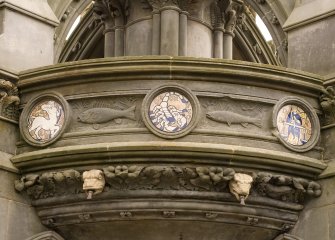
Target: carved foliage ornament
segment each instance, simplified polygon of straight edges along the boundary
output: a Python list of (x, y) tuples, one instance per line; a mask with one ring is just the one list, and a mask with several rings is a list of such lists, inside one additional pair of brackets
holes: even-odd
[[(122, 25), (126, 23), (126, 17), (128, 16), (129, 2), (128, 0), (96, 0), (93, 6), (93, 10), (97, 18), (104, 22), (107, 25), (110, 21), (114, 21), (116, 19), (120, 19)], [(112, 26), (108, 26), (106, 27), (110, 27)]]
[(201, 0), (143, 0), (142, 2), (149, 5), (153, 10), (158, 10), (161, 8), (169, 6), (179, 7), (181, 10), (188, 11), (191, 5), (196, 4)]
[(335, 123), (335, 90), (333, 86), (328, 86), (321, 96), (320, 97), (320, 103), (322, 108), (324, 112), (325, 119), (324, 120), (324, 124), (327, 125)]
[(234, 30), (235, 30), (236, 24), (242, 24), (243, 21), (245, 17), (244, 15), (247, 9), (247, 8), (243, 1), (239, 0), (217, 0), (215, 1), (214, 1), (211, 7), (211, 18), (212, 26), (215, 28), (224, 28), (225, 32), (231, 34), (233, 34)]
[(283, 175), (273, 175), (269, 173), (262, 172), (249, 174), (236, 173), (234, 169), (218, 167), (214, 166), (210, 167), (190, 167), (152, 166), (121, 165), (117, 166), (110, 166), (103, 168), (102, 172), (99, 170), (88, 171), (82, 175), (76, 170), (69, 170), (57, 172), (48, 172), (41, 174), (29, 174), (25, 175), (19, 180), (15, 180), (15, 189), (20, 192), (25, 190), (32, 199), (40, 199), (58, 196), (82, 193), (83, 189), (82, 178), (87, 181), (84, 185), (84, 191), (90, 190), (100, 192), (103, 188), (104, 191), (117, 190), (122, 191), (127, 190), (171, 190), (232, 193), (238, 200), (243, 202), (249, 195), (266, 197), (286, 202), (302, 203), (307, 195), (313, 197), (317, 197), (321, 195), (321, 186), (317, 183), (306, 179), (290, 177)]
[(184, 87), (179, 85), (168, 85), (166, 86), (162, 86), (150, 92), (145, 98), (142, 105), (142, 115), (145, 125), (155, 134), (164, 138), (176, 138), (184, 136), (192, 130), (196, 125), (198, 121), (200, 106), (198, 100), (191, 91)]
[(13, 120), (17, 120), (18, 113), (17, 115), (18, 106), (20, 102), (20, 100), (18, 96), (18, 90), (16, 86), (12, 83), (9, 81), (5, 81), (7, 80), (0, 79), (0, 115)]
[(282, 99), (278, 102), (274, 108), (273, 113), (273, 126), (274, 128), (273, 133), (285, 146), (291, 150), (299, 152), (305, 152), (311, 150), (317, 143), (319, 139), (320, 133), (320, 124), (317, 116), (313, 108), (309, 103), (302, 99), (295, 97), (287, 97)]
[(22, 136), (27, 143), (34, 146), (43, 147), (51, 144), (57, 140), (65, 130), (68, 124), (70, 112), (67, 101), (60, 95), (56, 93), (48, 93), (37, 97), (28, 102), (23, 111), (20, 118), (20, 131)]

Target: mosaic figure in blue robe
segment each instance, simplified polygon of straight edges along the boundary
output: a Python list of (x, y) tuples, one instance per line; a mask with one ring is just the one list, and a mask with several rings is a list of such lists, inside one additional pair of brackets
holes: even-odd
[(300, 142), (303, 144), (307, 142), (305, 141), (300, 139), (301, 135), (302, 125), (302, 119), (300, 115), (296, 112), (295, 111), (291, 111), (288, 115), (286, 121), (286, 122), (288, 125), (288, 137), (289, 139), (291, 134), (295, 140), (297, 137), (298, 142)]

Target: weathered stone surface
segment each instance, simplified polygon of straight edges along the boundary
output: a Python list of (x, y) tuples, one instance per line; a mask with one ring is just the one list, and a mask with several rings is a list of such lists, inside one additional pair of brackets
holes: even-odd
[(1, 239), (8, 240), (12, 240), (25, 239), (32, 235), (45, 230), (45, 228), (41, 225), (39, 220), (36, 215), (35, 210), (29, 205), (17, 202), (12, 200), (8, 200), (7, 198), (0, 198), (0, 215), (1, 219), (0, 230), (0, 235)]
[[(0, 42), (0, 54), (7, 57), (0, 58), (0, 63), (1, 67), (19, 71), (31, 68), (45, 65), (53, 63), (53, 36), (54, 27), (59, 23), (45, 0), (38, 3), (32, 0), (26, 1), (10, 0), (1, 1), (0, 14), (4, 17), (0, 20), (2, 26), (0, 31), (2, 32)], [(27, 36), (35, 36), (31, 38), (27, 38)]]
[[(335, 33), (334, 27), (335, 19), (334, 15), (327, 18), (289, 31), (288, 38), (289, 45), (288, 46), (289, 57), (288, 58), (288, 67), (298, 69), (315, 73), (322, 75), (327, 75), (334, 72), (332, 63), (335, 61), (335, 54), (334, 47), (335, 41), (333, 37)], [(300, 36), (309, 36), (304, 38)], [(318, 4), (316, 0), (314, 3)], [(323, 57), (327, 55), (327, 58)]]

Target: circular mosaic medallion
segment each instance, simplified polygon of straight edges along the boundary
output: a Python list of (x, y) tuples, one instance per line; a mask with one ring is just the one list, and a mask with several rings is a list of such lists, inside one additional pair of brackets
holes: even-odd
[(45, 146), (50, 144), (57, 140), (64, 131), (68, 116), (68, 111), (67, 102), (60, 95), (53, 93), (43, 95), (29, 102), (23, 111), (20, 120), (20, 127), (21, 133), (25, 140), (30, 144), (36, 146)]
[(183, 136), (193, 129), (196, 123), (199, 109), (198, 105), (199, 105), (197, 98), (187, 89), (178, 85), (172, 85), (168, 86), (163, 86), (149, 93), (144, 100), (142, 115), (145, 121), (146, 126), (155, 134), (161, 137), (168, 138), (175, 138)]
[(320, 127), (317, 116), (312, 107), (306, 102), (302, 99), (293, 97), (288, 97), (281, 100), (276, 106), (274, 110), (274, 117), (273, 122), (276, 129), (277, 134), (276, 134), (284, 145), (292, 150), (298, 151), (300, 152), (307, 151), (314, 147), (317, 142), (319, 138)]
[(312, 128), (310, 119), (305, 111), (299, 107), (295, 105), (290, 104), (282, 107), (279, 111), (277, 117), (277, 127), (278, 131), (281, 136), (286, 142), (295, 146), (303, 145), (307, 143), (310, 139), (312, 134)]
[(27, 121), (28, 121), (28, 130), (31, 137), (35, 140), (39, 142), (44, 143), (49, 141), (56, 137), (59, 133), (64, 124), (64, 110), (62, 106), (58, 102), (51, 100), (47, 100), (39, 103), (34, 106), (29, 114)]
[(149, 109), (149, 116), (151, 121), (156, 128), (164, 132), (171, 133), (178, 132), (186, 128), (190, 123), (192, 119), (192, 106), (188, 98), (177, 92), (163, 92), (154, 98), (151, 103)]

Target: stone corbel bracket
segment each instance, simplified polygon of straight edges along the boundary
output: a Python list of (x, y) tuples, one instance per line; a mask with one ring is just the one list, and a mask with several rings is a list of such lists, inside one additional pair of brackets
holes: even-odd
[(11, 119), (12, 120), (18, 120), (17, 108), (20, 102), (20, 99), (18, 95), (18, 90), (16, 86), (16, 85), (9, 81), (2, 79), (0, 79), (0, 116)]

